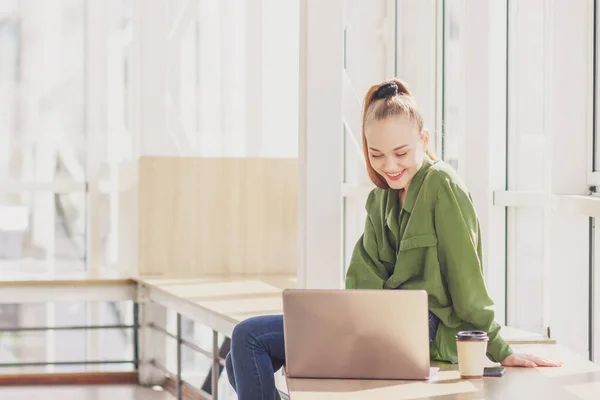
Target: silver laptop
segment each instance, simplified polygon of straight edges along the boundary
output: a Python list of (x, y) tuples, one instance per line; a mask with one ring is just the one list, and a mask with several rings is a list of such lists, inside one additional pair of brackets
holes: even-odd
[(428, 308), (427, 292), (419, 290), (321, 290), (288, 289), (283, 292), (284, 333), (286, 358), (286, 375), (291, 378), (371, 379), (412, 380), (428, 379), (430, 375)]

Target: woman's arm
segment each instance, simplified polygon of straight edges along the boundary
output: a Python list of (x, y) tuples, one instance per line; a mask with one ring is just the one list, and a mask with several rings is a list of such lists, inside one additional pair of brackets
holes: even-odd
[(488, 294), (483, 275), (481, 255), (481, 238), (479, 224), (474, 207), (468, 192), (450, 179), (445, 178), (441, 183), (437, 196), (434, 213), (434, 220), (438, 243), (438, 256), (443, 275), (457, 316), (462, 320), (470, 324), (476, 329), (487, 332), (489, 337), (488, 350), (488, 355), (493, 361), (501, 362), (513, 353), (511, 348), (499, 335), (500, 326), (494, 321), (495, 315), (494, 304)]
[(504, 366), (527, 367), (558, 367), (563, 363), (546, 360), (529, 354), (513, 354), (512, 349), (499, 335), (500, 327), (494, 320), (494, 305), (487, 292), (482, 270), (481, 249), (481, 237), (478, 219), (470, 196), (466, 190), (447, 178), (442, 184), (438, 192), (434, 221), (438, 239), (438, 256), (456, 313), (462, 320), (471, 324), (477, 329), (488, 332), (489, 339), (488, 348), (488, 355), (493, 361), (501, 362)]
[(368, 198), (366, 208), (368, 213), (363, 233), (355, 245), (346, 276), (346, 289), (382, 289), (389, 276), (389, 272), (379, 258), (378, 243), (369, 205), (371, 202), (372, 193)]

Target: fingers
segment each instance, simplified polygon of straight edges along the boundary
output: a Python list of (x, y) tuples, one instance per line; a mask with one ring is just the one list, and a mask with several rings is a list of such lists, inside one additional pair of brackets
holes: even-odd
[(518, 366), (530, 368), (536, 367), (537, 365), (536, 363), (530, 360), (520, 358), (518, 361), (519, 361), (520, 365), (518, 365)]
[(525, 354), (521, 356), (521, 357), (533, 362), (539, 367), (558, 367), (562, 366), (562, 362), (557, 362), (538, 357), (534, 356), (530, 354)]
[(542, 367), (559, 367), (563, 364), (560, 362), (556, 362), (543, 359), (537, 357), (532, 360), (537, 366)]
[(508, 360), (506, 361), (508, 362), (503, 363), (504, 366), (515, 367), (523, 367), (532, 368), (537, 366), (535, 362), (519, 356), (515, 356)]
[(502, 365), (510, 367), (524, 367), (528, 368), (541, 367), (558, 367), (562, 366), (562, 362), (557, 362), (548, 360), (528, 354), (521, 354), (517, 355), (512, 355), (502, 362)]

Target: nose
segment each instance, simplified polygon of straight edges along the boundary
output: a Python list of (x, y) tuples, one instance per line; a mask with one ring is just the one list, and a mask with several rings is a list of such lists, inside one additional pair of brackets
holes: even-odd
[(394, 171), (396, 167), (396, 163), (394, 161), (393, 157), (386, 157), (386, 158), (384, 166), (384, 171), (389, 172), (390, 172)]

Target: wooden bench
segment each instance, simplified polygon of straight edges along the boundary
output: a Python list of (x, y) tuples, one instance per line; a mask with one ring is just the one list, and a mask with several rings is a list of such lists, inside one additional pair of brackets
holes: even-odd
[[(520, 398), (522, 394), (529, 398), (539, 398), (562, 399), (577, 398), (578, 394), (585, 396), (600, 389), (600, 367), (542, 335), (504, 326), (501, 335), (519, 352), (530, 352), (540, 356), (563, 361), (565, 365), (558, 369), (509, 369), (503, 378), (488, 378), (478, 381), (460, 380), (456, 365), (439, 364), (440, 371), (435, 378), (427, 382), (401, 381), (289, 379), (282, 383), (280, 389), (288, 392), (291, 400), (344, 399), (395, 399), (426, 398), (445, 395), (461, 398), (470, 399), (475, 395), (485, 394), (486, 398)], [(287, 287), (295, 287), (295, 278), (280, 276), (276, 277), (256, 277), (185, 279), (139, 278), (140, 285), (145, 286), (151, 300), (160, 303), (197, 321), (229, 336), (237, 323), (252, 316), (281, 313), (281, 291)]]

